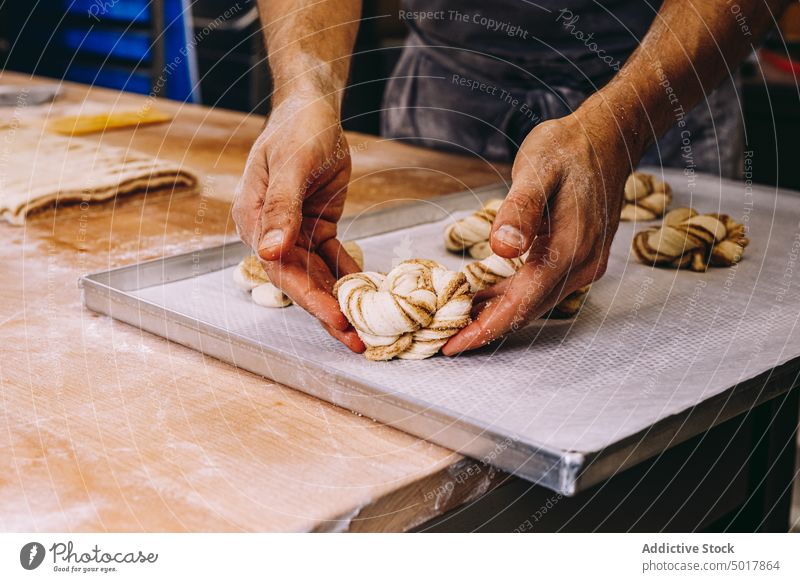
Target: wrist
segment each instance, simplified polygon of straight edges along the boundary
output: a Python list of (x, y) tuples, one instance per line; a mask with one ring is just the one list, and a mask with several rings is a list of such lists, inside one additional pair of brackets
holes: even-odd
[(276, 123), (281, 126), (290, 123), (296, 127), (317, 127), (321, 125), (327, 128), (334, 127), (342, 128), (338, 104), (328, 96), (308, 88), (300, 88), (278, 96), (273, 95), (271, 111), (269, 113), (267, 122), (268, 126)]
[(633, 166), (637, 165), (646, 150), (654, 140), (651, 123), (646, 110), (633, 92), (634, 99), (626, 98), (603, 89), (586, 99), (574, 114), (582, 126), (588, 128), (599, 139), (599, 143), (615, 144), (629, 158)]
[(291, 67), (273, 67), (273, 82), (272, 107), (276, 107), (287, 101), (301, 101), (307, 103), (324, 103), (332, 108), (338, 116), (340, 113), (345, 81), (339, 78), (330, 64), (308, 56), (300, 56), (293, 62)]

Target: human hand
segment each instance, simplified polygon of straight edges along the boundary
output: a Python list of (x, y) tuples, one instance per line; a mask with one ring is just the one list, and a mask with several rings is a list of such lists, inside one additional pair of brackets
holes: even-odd
[(342, 214), (351, 171), (351, 161), (347, 142), (342, 130), (336, 108), (323, 99), (298, 97), (283, 101), (275, 107), (264, 130), (251, 149), (243, 176), (236, 191), (232, 212), (240, 238), (258, 254), (271, 281), (296, 303), (318, 318), (329, 333), (355, 352), (363, 352), (364, 346), (341, 312), (331, 290), (338, 277), (360, 271), (359, 267), (337, 239), (337, 223)]
[(525, 139), (516, 157), (512, 172), (512, 186), (495, 219), (490, 240), (492, 251), (505, 258), (517, 257), (531, 249), (525, 265), (513, 276), (477, 294), (474, 300), (474, 321), (449, 340), (442, 350), (445, 355), (453, 355), (482, 346), (510, 332), (516, 331), (547, 312), (569, 294), (601, 277), (606, 271), (612, 239), (618, 228), (625, 180), (641, 154), (638, 147), (628, 148), (622, 132), (615, 122), (597, 114), (584, 116), (578, 110), (574, 115), (540, 124)]

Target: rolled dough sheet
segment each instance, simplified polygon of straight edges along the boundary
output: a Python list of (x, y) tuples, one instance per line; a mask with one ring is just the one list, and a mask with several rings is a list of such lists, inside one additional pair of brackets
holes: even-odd
[(74, 202), (94, 202), (112, 199), (119, 195), (168, 190), (195, 188), (198, 178), (178, 164), (154, 158), (133, 150), (99, 144), (94, 141), (43, 134), (39, 129), (19, 128), (0, 131), (0, 217), (13, 224), (22, 225), (31, 213), (51, 206)]

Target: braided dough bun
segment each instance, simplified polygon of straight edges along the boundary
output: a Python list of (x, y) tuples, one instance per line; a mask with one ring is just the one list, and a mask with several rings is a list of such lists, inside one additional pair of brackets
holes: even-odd
[[(474, 294), (515, 274), (525, 263), (528, 253), (524, 253), (521, 257), (508, 259), (494, 254), (482, 260), (471, 263), (465, 266), (463, 270), (470, 286), (470, 290)], [(567, 319), (577, 315), (584, 303), (591, 285), (587, 285), (566, 296), (562, 301), (546, 314), (543, 318)]]
[[(494, 255), (469, 264), (460, 272), (450, 271), (435, 261), (417, 259), (403, 262), (387, 274), (372, 272), (352, 274), (340, 279), (333, 289), (341, 309), (367, 347), (365, 355), (369, 360), (389, 360), (395, 357), (403, 359), (424, 359), (435, 355), (451, 336), (470, 322), (470, 313), (474, 294), (516, 273), (525, 263), (528, 254), (518, 258), (507, 259)], [(570, 318), (581, 309), (589, 289), (587, 285), (572, 293), (544, 316), (550, 318)]]
[[(249, 292), (254, 303), (260, 306), (278, 308), (286, 307), (292, 304), (292, 300), (279, 289), (271, 283), (257, 255), (250, 255), (241, 262), (234, 271), (233, 278), (237, 286), (245, 292)], [(343, 247), (363, 270), (364, 258), (362, 249), (354, 241), (343, 242)]]
[(691, 208), (678, 208), (667, 213), (661, 227), (655, 227), (639, 232), (634, 238), (632, 246), (634, 253), (641, 262), (655, 266), (685, 268), (700, 272), (704, 271), (710, 266), (730, 266), (739, 262), (743, 255), (744, 249), (749, 243), (744, 226), (723, 214), (711, 214), (701, 215)]
[(417, 259), (402, 262), (388, 273), (366, 272), (345, 276), (336, 283), (334, 290), (343, 313), (351, 323), (366, 346), (365, 356), (371, 360), (389, 360), (395, 357), (403, 359), (424, 359), (436, 354), (451, 336), (469, 323), (472, 298), (469, 285), (463, 273), (449, 270), (436, 262)]
[(473, 259), (482, 260), (492, 254), (489, 244), (489, 239), (492, 226), (503, 199), (489, 199), (481, 209), (470, 215), (449, 225), (446, 229), (444, 234), (446, 249), (455, 252), (468, 252)]
[(665, 212), (672, 200), (671, 187), (666, 183), (658, 180), (652, 175), (635, 171), (627, 178), (624, 189), (624, 203), (621, 215), (621, 221), (650, 221), (662, 216)]

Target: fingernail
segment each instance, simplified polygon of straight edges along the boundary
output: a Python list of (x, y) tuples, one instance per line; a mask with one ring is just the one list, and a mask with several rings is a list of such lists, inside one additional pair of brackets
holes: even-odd
[(282, 245), (284, 238), (284, 232), (278, 229), (274, 229), (269, 231), (262, 237), (259, 248), (259, 251), (273, 249)]
[(524, 242), (524, 237), (518, 229), (510, 225), (503, 225), (496, 231), (495, 236), (499, 241), (506, 245), (519, 249), (523, 248)]

